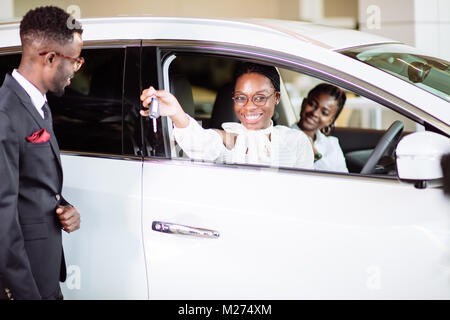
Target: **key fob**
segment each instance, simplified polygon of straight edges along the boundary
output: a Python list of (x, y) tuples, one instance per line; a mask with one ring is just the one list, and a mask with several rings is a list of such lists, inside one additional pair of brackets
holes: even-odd
[(159, 111), (159, 102), (157, 98), (155, 97), (153, 97), (151, 102), (149, 106), (149, 116), (152, 120), (153, 124), (153, 130), (155, 134), (157, 131), (157, 118), (161, 117), (160, 116)]
[(156, 119), (160, 117), (159, 108), (159, 100), (155, 97), (153, 97), (151, 102), (149, 106), (149, 117), (153, 119)]

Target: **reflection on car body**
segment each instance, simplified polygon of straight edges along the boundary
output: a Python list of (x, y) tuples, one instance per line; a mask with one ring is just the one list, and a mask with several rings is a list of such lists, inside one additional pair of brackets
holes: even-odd
[[(82, 19), (85, 44), (82, 55), (87, 60), (62, 98), (49, 96), (64, 169), (64, 195), (73, 200), (83, 217), (81, 229), (64, 240), (69, 279), (62, 288), (67, 299), (357, 299), (450, 298), (449, 270), (450, 266), (450, 199), (442, 190), (442, 171), (437, 170), (441, 154), (449, 152), (450, 116), (448, 85), (450, 77), (447, 62), (429, 57), (418, 62), (404, 60), (420, 70), (412, 72), (405, 63), (388, 64), (393, 60), (378, 53), (401, 47), (403, 57), (427, 57), (408, 47), (373, 35), (355, 36), (357, 32), (299, 22), (267, 20), (227, 20), (149, 17), (143, 18)], [(141, 90), (151, 85), (173, 92), (187, 112), (205, 128), (213, 128), (225, 121), (233, 121), (230, 82), (235, 65), (242, 60), (277, 66), (282, 78), (280, 103), (272, 120), (277, 124), (289, 126), (299, 121), (299, 101), (316, 83), (327, 82), (345, 89), (349, 98), (331, 134), (338, 137), (350, 172), (344, 173), (199, 161), (188, 159), (173, 139), (171, 121), (164, 117), (159, 118), (154, 133), (151, 120), (139, 116)], [(393, 160), (389, 169), (378, 162), (369, 174), (361, 172), (388, 127), (399, 120), (404, 126), (396, 151), (387, 155)], [(0, 25), (0, 76), (16, 67), (20, 57), (18, 24)], [(160, 232), (166, 226), (170, 232)]]

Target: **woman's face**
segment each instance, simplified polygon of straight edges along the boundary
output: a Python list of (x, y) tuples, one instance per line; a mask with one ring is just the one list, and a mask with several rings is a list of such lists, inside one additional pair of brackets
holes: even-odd
[(334, 121), (336, 113), (338, 109), (337, 102), (333, 97), (326, 93), (320, 93), (318, 94), (309, 96), (303, 100), (302, 106), (300, 123), (300, 127), (303, 131), (307, 131), (312, 132), (321, 129), (330, 125)]
[(238, 78), (235, 85), (234, 98), (234, 109), (237, 116), (241, 123), (248, 129), (255, 130), (268, 128), (271, 123), (271, 119), (274, 113), (274, 109), (279, 100), (279, 93), (276, 92), (270, 80), (266, 77), (258, 73), (247, 73)]

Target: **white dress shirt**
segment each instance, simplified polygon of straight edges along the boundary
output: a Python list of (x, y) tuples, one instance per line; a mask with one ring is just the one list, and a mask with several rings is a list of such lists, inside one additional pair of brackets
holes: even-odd
[[(319, 153), (323, 156), (318, 160), (314, 162), (314, 169), (319, 170), (341, 172), (348, 173), (348, 169), (346, 165), (345, 158), (337, 137), (324, 135), (320, 130), (316, 130), (316, 138), (314, 142), (314, 146)], [(291, 128), (301, 131), (297, 124), (294, 124)]]
[(284, 126), (270, 126), (269, 128), (261, 130), (247, 130), (242, 124), (236, 123), (224, 123), (222, 126), (226, 132), (238, 134), (233, 149), (228, 149), (224, 144), (222, 136), (216, 131), (211, 129), (203, 129), (193, 118), (189, 117), (189, 125), (185, 128), (180, 128), (174, 127), (173, 132), (175, 139), (185, 153), (192, 159), (215, 161), (226, 163), (240, 163), (265, 165), (269, 165), (275, 167), (288, 167), (309, 169), (313, 169), (313, 161), (314, 157), (311, 145), (306, 135), (301, 131), (294, 130)]
[(14, 69), (12, 73), (12, 77), (16, 80), (27, 93), (29, 95), (32, 102), (36, 109), (42, 117), (43, 119), (44, 117), (44, 113), (42, 109), (43, 106), (47, 100), (46, 95), (41, 93), (33, 84), (17, 71), (17, 69)]

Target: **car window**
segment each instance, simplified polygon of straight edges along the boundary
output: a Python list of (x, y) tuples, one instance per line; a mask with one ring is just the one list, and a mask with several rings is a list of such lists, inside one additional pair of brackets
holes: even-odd
[(421, 52), (417, 49), (403, 44), (382, 44), (380, 45), (373, 45), (365, 46), (343, 50), (340, 52), (354, 59), (358, 60), (389, 73), (442, 98), (447, 101), (450, 101), (450, 64), (445, 60), (430, 56)]
[[(391, 126), (394, 122), (399, 121), (403, 126), (402, 136), (413, 132), (426, 130), (422, 125), (383, 105), (370, 99), (359, 95), (349, 90), (340, 88), (345, 92), (346, 100), (343, 108), (335, 122), (335, 124), (329, 135), (338, 138), (340, 147), (344, 155), (347, 167), (350, 173), (360, 173), (372, 152), (377, 145), (383, 135)], [(283, 79), (289, 95), (296, 123), (300, 118), (300, 112), (303, 100), (308, 96), (308, 92), (320, 83), (327, 83), (320, 79), (289, 70), (280, 68), (280, 73)], [(394, 156), (392, 152), (389, 156), (385, 156), (380, 160), (385, 163), (389, 163), (389, 167), (379, 164), (377, 173), (385, 175), (395, 176), (396, 172)]]
[(221, 128), (222, 122), (231, 121), (236, 121), (233, 111), (228, 114), (218, 113), (220, 106), (215, 107), (215, 103), (219, 104), (221, 98), (229, 104), (232, 102), (231, 97), (231, 82), (236, 64), (236, 60), (229, 58), (184, 54), (177, 54), (177, 56), (170, 65), (169, 74), (170, 91), (174, 94), (181, 103), (185, 112), (193, 117), (205, 128)]
[[(370, 174), (374, 174), (395, 177), (397, 173), (393, 151), (398, 140), (406, 134), (424, 129), (421, 125), (397, 112), (375, 101), (357, 94), (347, 89), (342, 89), (346, 95), (346, 103), (330, 132), (331, 140), (338, 141), (339, 159), (343, 159), (344, 170), (341, 165), (328, 167), (315, 166), (316, 170), (341, 173), (360, 174), (384, 133), (397, 121), (401, 123), (402, 129), (395, 137), (394, 143), (388, 148)], [(234, 71), (239, 59), (223, 56), (194, 54), (190, 53), (175, 53), (170, 60), (167, 74), (169, 90), (177, 97), (185, 111), (189, 114), (204, 128), (220, 128), (223, 122), (238, 122), (237, 118), (234, 113), (231, 82)], [(300, 111), (303, 99), (307, 96), (309, 91), (318, 84), (327, 82), (319, 78), (304, 74), (295, 70), (291, 70), (284, 67), (277, 67), (281, 77), (281, 99), (272, 119), (275, 124), (298, 129), (297, 124), (300, 118)], [(171, 134), (171, 158), (187, 158), (176, 142)], [(316, 161), (325, 156), (317, 152), (319, 156)]]
[(18, 68), (20, 61), (21, 57), (21, 53), (11, 53), (7, 54), (4, 54), (0, 55), (0, 86), (2, 85), (6, 74), (12, 72), (14, 68)]
[(65, 94), (60, 98), (50, 93), (47, 95), (52, 111), (54, 122), (54, 128), (61, 150), (113, 154), (122, 154), (122, 99), (124, 54), (125, 48), (109, 48), (107, 49), (84, 49), (81, 54), (85, 59), (85, 63), (72, 80), (70, 85), (65, 90)]
[[(398, 120), (403, 122), (406, 131), (411, 132), (424, 130), (423, 126), (412, 120), (372, 100), (356, 94), (350, 90), (345, 90), (347, 99), (342, 111), (337, 119), (335, 124), (337, 128), (357, 128), (362, 129), (385, 130), (391, 125), (393, 121)], [(323, 81), (319, 79), (290, 70), (280, 68), (279, 70), (284, 82), (289, 95), (293, 110), (296, 116), (298, 122), (302, 102), (312, 88)]]
[[(167, 84), (168, 88), (178, 99), (185, 112), (195, 119), (204, 129), (222, 129), (221, 124), (224, 122), (238, 122), (237, 118), (234, 113), (232, 101), (232, 89), (231, 84), (235, 68), (237, 64), (237, 60), (226, 57), (185, 53), (177, 53), (176, 56), (172, 56), (168, 63)], [(174, 158), (188, 158), (176, 142), (169, 127), (170, 152), (170, 156)]]
[[(54, 129), (61, 150), (113, 154), (132, 154), (136, 147), (131, 147), (131, 142), (125, 139), (122, 145), (122, 93), (124, 49), (118, 48), (116, 49), (84, 49), (81, 54), (86, 62), (71, 81), (71, 85), (65, 88), (65, 94), (61, 97), (57, 97), (49, 92), (47, 96), (52, 112), (54, 124)], [(0, 55), (0, 85), (3, 81), (5, 74), (18, 67), (21, 57), (20, 53)], [(124, 135), (127, 136), (126, 129)]]

